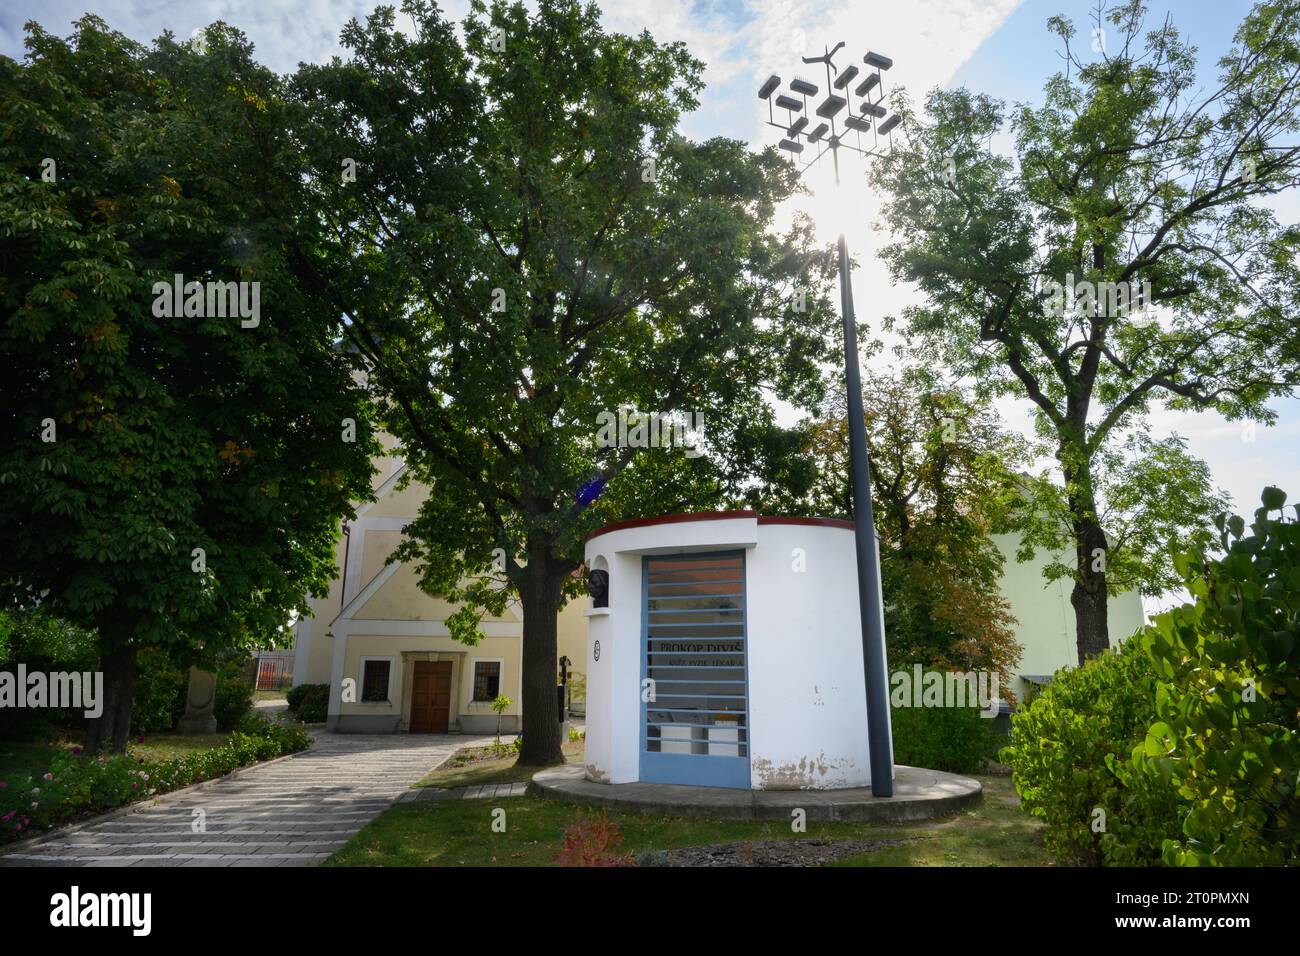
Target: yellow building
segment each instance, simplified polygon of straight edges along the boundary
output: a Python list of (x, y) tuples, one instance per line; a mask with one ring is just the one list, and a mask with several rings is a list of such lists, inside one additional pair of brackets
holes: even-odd
[[(485, 617), (479, 629), (485, 636), (476, 647), (453, 641), (444, 621), (457, 608), (420, 590), (413, 566), (388, 561), (402, 539), (402, 528), (413, 521), (429, 488), (413, 481), (399, 491), (405, 468), (398, 456), (377, 459), (378, 471), (373, 480), (376, 500), (359, 506), (336, 550), (337, 574), (326, 596), (311, 601), (312, 616), (301, 619), (295, 627), (294, 684), (329, 684), (330, 694), (327, 728), (333, 731), (360, 733), (423, 732), (492, 733), (498, 724), (490, 703), (501, 693), (513, 700), (501, 721), (501, 729), (516, 732), (520, 727), (522, 611), (513, 601), (501, 617)], [(559, 613), (557, 654), (568, 657), (581, 685), (585, 664), (586, 600), (574, 600)], [(385, 448), (393, 449), (393, 441), (385, 436)], [(581, 711), (581, 700), (574, 700), (575, 710)]]
[[(1055, 555), (1039, 552), (1030, 560), (1022, 563), (1015, 559), (1019, 541), (1016, 535), (995, 535), (993, 540), (1003, 553), (1004, 566), (999, 588), (1017, 622), (1013, 628), (1017, 640), (1023, 647), (1013, 688), (1019, 700), (1024, 701), (1034, 687), (1046, 683), (1059, 668), (1077, 666), (1076, 620), (1070, 597), (1072, 583), (1068, 580), (1046, 581), (1042, 570), (1050, 563), (1068, 563), (1073, 557), (1068, 551)], [(1146, 623), (1141, 597), (1135, 590), (1110, 595), (1108, 601), (1108, 625), (1111, 645), (1119, 645)]]

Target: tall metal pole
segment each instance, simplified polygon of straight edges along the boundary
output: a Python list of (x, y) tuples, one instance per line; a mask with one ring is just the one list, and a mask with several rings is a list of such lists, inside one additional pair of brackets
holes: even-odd
[(867, 729), (872, 796), (893, 797), (892, 759), (883, 613), (883, 600), (873, 514), (854, 311), (846, 241), (841, 233), (838, 243), (845, 357), (847, 412), (850, 446), (852, 496), (868, 724)]
[[(837, 238), (845, 356), (847, 414), (850, 443), (852, 498), (868, 724), (867, 731), (872, 793), (877, 797), (893, 797), (893, 768), (882, 592), (879, 564), (879, 551), (875, 533), (856, 331), (846, 240), (843, 233)], [(839, 185), (838, 149), (842, 145), (862, 155), (877, 155), (870, 150), (843, 143), (835, 127), (834, 113), (851, 102), (845, 79), (845, 96), (837, 105), (827, 100), (828, 112), (817, 111), (828, 118), (831, 134), (824, 147), (804, 169), (820, 160), (827, 149), (831, 152), (837, 189)], [(787, 130), (792, 139), (782, 141), (782, 147), (796, 154), (802, 152), (798, 132), (772, 119), (770, 97), (780, 85), (780, 77), (773, 75), (761, 86), (758, 96), (769, 101), (769, 124)], [(833, 51), (826, 47), (823, 57), (803, 57), (804, 63), (821, 62), (825, 65), (827, 90), (832, 89), (831, 58), (845, 44), (839, 43)], [(890, 69), (892, 59), (870, 52), (863, 60), (878, 71)], [(827, 127), (823, 124), (807, 136), (810, 143), (821, 138)], [(899, 124), (897, 115), (880, 127), (886, 134)], [(792, 81), (791, 88), (804, 95), (816, 94), (816, 87), (799, 89)], [(869, 94), (872, 82), (864, 82), (857, 92), (859, 96)], [(861, 129), (846, 120), (846, 128)], [(884, 115), (883, 110), (872, 114), (877, 117)]]

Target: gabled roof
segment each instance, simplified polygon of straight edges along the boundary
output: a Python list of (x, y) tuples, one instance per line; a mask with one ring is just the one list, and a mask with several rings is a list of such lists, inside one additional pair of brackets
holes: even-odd
[(366, 502), (359, 507), (356, 512), (356, 518), (359, 519), (371, 509), (395, 490), (401, 478), (408, 470), (409, 466), (404, 461), (375, 491), (374, 500)]
[(395, 561), (386, 565), (344, 606), (330, 623), (331, 627), (335, 622), (345, 618), (351, 619), (354, 612), (359, 609), (393, 577), (403, 563)]

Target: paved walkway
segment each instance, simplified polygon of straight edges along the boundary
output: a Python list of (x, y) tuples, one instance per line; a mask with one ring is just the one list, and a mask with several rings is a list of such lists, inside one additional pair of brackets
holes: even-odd
[(461, 799), (491, 799), (526, 796), (528, 781), (521, 782), (472, 786), (451, 789), (428, 787), (409, 791), (399, 797), (398, 802), (425, 801), (445, 801)]
[[(0, 857), (0, 866), (288, 866), (315, 865), (339, 849), (357, 831), (408, 791), (411, 785), (461, 747), (482, 746), (494, 738), (462, 735), (356, 735), (315, 732), (311, 749), (265, 765), (245, 769), (234, 776), (158, 797), (152, 804), (129, 813), (101, 818), (45, 843), (20, 847)], [(204, 832), (193, 832), (198, 816), (194, 811), (203, 811)]]
[(286, 714), (288, 710), (287, 699), (260, 699), (253, 701), (252, 706), (257, 713), (270, 717), (279, 715)]

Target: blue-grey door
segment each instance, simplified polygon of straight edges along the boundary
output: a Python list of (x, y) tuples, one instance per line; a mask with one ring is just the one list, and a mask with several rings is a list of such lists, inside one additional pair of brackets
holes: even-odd
[(747, 673), (744, 551), (714, 553), (647, 557), (643, 559), (641, 729), (640, 779), (651, 782), (750, 788), (747, 694)]

